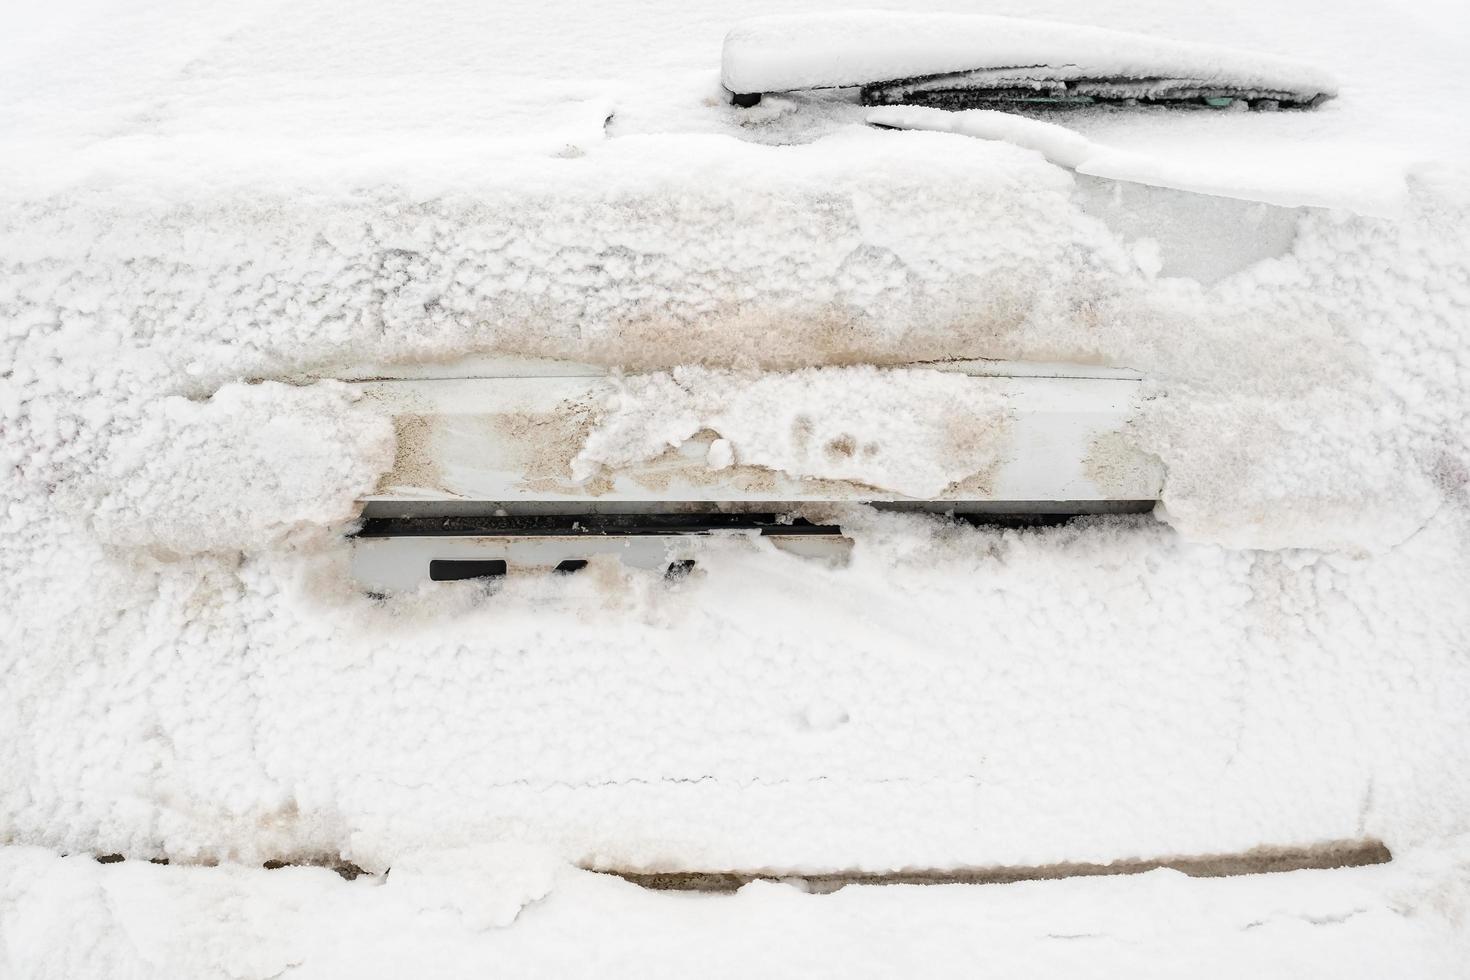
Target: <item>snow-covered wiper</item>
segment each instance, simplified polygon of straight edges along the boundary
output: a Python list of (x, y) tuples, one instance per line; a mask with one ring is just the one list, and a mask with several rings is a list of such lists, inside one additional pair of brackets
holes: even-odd
[(1070, 106), (1100, 103), (1266, 109), (1312, 107), (1336, 95), (1336, 82), (1325, 72), (1289, 59), (1205, 44), (1184, 42), (1088, 26), (992, 16), (863, 11), (834, 14), (772, 16), (746, 21), (729, 32), (724, 42), (722, 80), (737, 106), (754, 106), (765, 93), (857, 87), (864, 105), (928, 105), (946, 109)]

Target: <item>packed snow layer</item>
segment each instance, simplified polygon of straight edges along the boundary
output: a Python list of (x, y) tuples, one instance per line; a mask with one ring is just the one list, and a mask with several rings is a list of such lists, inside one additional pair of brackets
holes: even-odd
[(60, 849), (191, 861), (342, 857), (379, 871), (410, 851), (511, 839), (545, 848), (565, 860), (627, 869), (728, 868), (791, 870), (1018, 865), (1201, 853), (1377, 836), (1395, 851), (1470, 829), (1470, 663), (1466, 518), (1445, 514), (1406, 544), (1375, 558), (1192, 545), (1147, 517), (1025, 533), (976, 530), (925, 516), (835, 514), (856, 542), (844, 569), (801, 559), (739, 534), (696, 544), (697, 572), (681, 584), (609, 561), (572, 577), (514, 577), (490, 595), (477, 583), (440, 584), (381, 603), (353, 588), (346, 542), (328, 537), (294, 547), (170, 558), (108, 547), (59, 516), (8, 522), (4, 577), (17, 600), (0, 613), (8, 661), (0, 728), (0, 807), (11, 839)]
[(1374, 216), (1395, 217), (1402, 211), (1406, 189), (1401, 179), (1392, 178), (1367, 182), (1351, 193), (1339, 183), (1323, 188), (1319, 177), (1309, 168), (1290, 175), (1251, 173), (1232, 161), (1226, 166), (1211, 169), (1194, 162), (1181, 166), (1174, 159), (1104, 147), (1062, 124), (994, 110), (953, 111), (917, 106), (884, 106), (867, 111), (868, 123), (893, 129), (936, 131), (1004, 142), (1038, 152), (1050, 162), (1085, 175), (1209, 195), (1243, 199), (1287, 207), (1334, 207)]
[(135, 428), (106, 445), (100, 468), (65, 488), (65, 508), (88, 517), (100, 540), (112, 545), (157, 548), (172, 554), (253, 549), (281, 542), (294, 530), (341, 523), (357, 516), (356, 499), (369, 492), (393, 456), (392, 428), (383, 417), (347, 407), (342, 387), (327, 385), (300, 390), (269, 382), (255, 386), (227, 385), (203, 405), (176, 395), (150, 404)]
[(963, 375), (911, 370), (831, 369), (751, 377), (691, 368), (631, 379), (614, 395), (606, 417), (591, 431), (569, 470), (576, 480), (653, 459), (705, 429), (720, 433), (723, 444), (710, 466), (717, 470), (739, 462), (800, 478), (859, 481), (866, 486), (919, 498), (934, 497), (966, 479), (983, 480), (1000, 461), (1009, 414), (1003, 392), (973, 384)]
[(158, 976), (301, 977), (478, 977), (491, 973), (533, 977), (762, 976), (893, 977), (918, 969), (934, 977), (973, 977), (977, 970), (1014, 977), (1140, 977), (1377, 978), (1395, 976), (1445, 980), (1466, 976), (1466, 944), (1458, 922), (1467, 905), (1467, 855), (1463, 847), (1406, 856), (1392, 865), (1342, 871), (1306, 871), (1241, 879), (1191, 879), (1167, 870), (1136, 876), (982, 886), (850, 887), (831, 895), (805, 894), (791, 885), (758, 881), (727, 897), (646, 892), (624, 881), (492, 851), (461, 851), (430, 861), (405, 860), (383, 879), (342, 880), (326, 869), (177, 868), (130, 862), (108, 865), (21, 848), (0, 849), (0, 969), (9, 975), (151, 980)]
[(1311, 96), (1336, 94), (1337, 84), (1329, 74), (1297, 61), (1218, 46), (1081, 25), (997, 16), (911, 13), (875, 10), (849, 10), (835, 13), (771, 16), (743, 21), (727, 34), (723, 48), (722, 83), (733, 93), (758, 93), (840, 87), (989, 68), (1053, 68), (1062, 77), (1141, 79), (1185, 79), (1247, 91), (1288, 91)]

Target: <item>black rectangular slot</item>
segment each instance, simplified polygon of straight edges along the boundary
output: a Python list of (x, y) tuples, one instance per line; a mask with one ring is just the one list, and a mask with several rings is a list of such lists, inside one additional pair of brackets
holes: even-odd
[(498, 559), (492, 560), (455, 559), (453, 560), (431, 560), (429, 564), (429, 576), (432, 581), (456, 581), (483, 578), (503, 577), (507, 571), (507, 561)]

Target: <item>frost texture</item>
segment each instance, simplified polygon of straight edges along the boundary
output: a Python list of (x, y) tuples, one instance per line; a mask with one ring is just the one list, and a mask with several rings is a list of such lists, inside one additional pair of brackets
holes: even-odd
[[(298, 549), (169, 561), (102, 551), (54, 520), (12, 536), (5, 578), (27, 601), (4, 609), (9, 709), (0, 714), (0, 809), (18, 842), (181, 861), (339, 856), (380, 872), (409, 852), (521, 840), (571, 862), (595, 859), (614, 866), (800, 869), (1015, 864), (1241, 850), (1260, 844), (1381, 836), (1395, 851), (1470, 829), (1470, 723), (1462, 709), (1470, 689), (1461, 649), (1470, 621), (1465, 521), (1445, 521), (1384, 556), (1365, 559), (1194, 546), (1145, 518), (1042, 532), (979, 531), (923, 517), (835, 514), (857, 541), (847, 569), (830, 569), (743, 538), (706, 540), (694, 553), (704, 574), (673, 590), (657, 575), (606, 563), (574, 577), (517, 578), (488, 599), (472, 582), (382, 604), (351, 591), (341, 550)], [(832, 731), (812, 726), (812, 705), (832, 701), (850, 720)], [(46, 547), (59, 574), (12, 561)]]
[(268, 382), (257, 386), (228, 385), (203, 404), (175, 396), (148, 405), (133, 427), (102, 449), (102, 465), (70, 493), (84, 498), (98, 538), (112, 545), (149, 547), (176, 554), (215, 551), (253, 551), (271, 547), (296, 528), (340, 524), (356, 515), (356, 499), (372, 490), (380, 473), (392, 461), (393, 439), (390, 420), (352, 407), (344, 385), (319, 385), (304, 389)]
[[(1470, 212), (1451, 198), (1434, 208), (1424, 203), (1409, 222), (1345, 221), (1324, 213), (1305, 220), (1291, 261), (1266, 263), (1257, 275), (1229, 281), (1220, 291), (1226, 303), (1237, 297), (1263, 321), (1331, 324), (1329, 334), (1282, 345), (1241, 345), (1228, 368), (1181, 378), (1147, 408), (1139, 430), (1143, 444), (1159, 453), (1169, 471), (1164, 497), (1171, 521), (1185, 533), (1241, 547), (1385, 548), (1402, 541), (1443, 505), (1464, 511), (1470, 477), (1470, 274)], [(1201, 358), (1226, 354), (1203, 348)]]

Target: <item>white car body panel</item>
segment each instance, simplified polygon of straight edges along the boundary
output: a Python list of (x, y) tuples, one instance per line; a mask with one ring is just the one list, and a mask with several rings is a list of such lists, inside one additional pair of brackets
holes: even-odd
[[(655, 460), (611, 471), (604, 480), (573, 480), (569, 461), (592, 424), (591, 416), (618, 388), (609, 377), (518, 377), (377, 380), (359, 384), (362, 393), (394, 416), (399, 438), (398, 461), (369, 501), (483, 501), (509, 505), (556, 502), (571, 504), (623, 501), (706, 502), (889, 501), (914, 499), (857, 482), (808, 479), (742, 465), (714, 471), (703, 464), (712, 436), (700, 434)], [(1126, 428), (1139, 403), (1141, 382), (1123, 372), (1102, 370), (1091, 376), (993, 376), (993, 364), (966, 371), (970, 383), (1002, 395), (1009, 417), (999, 462), (983, 486), (957, 485), (932, 498), (939, 501), (1096, 501), (1157, 499), (1163, 477), (1157, 461), (1127, 444)]]

